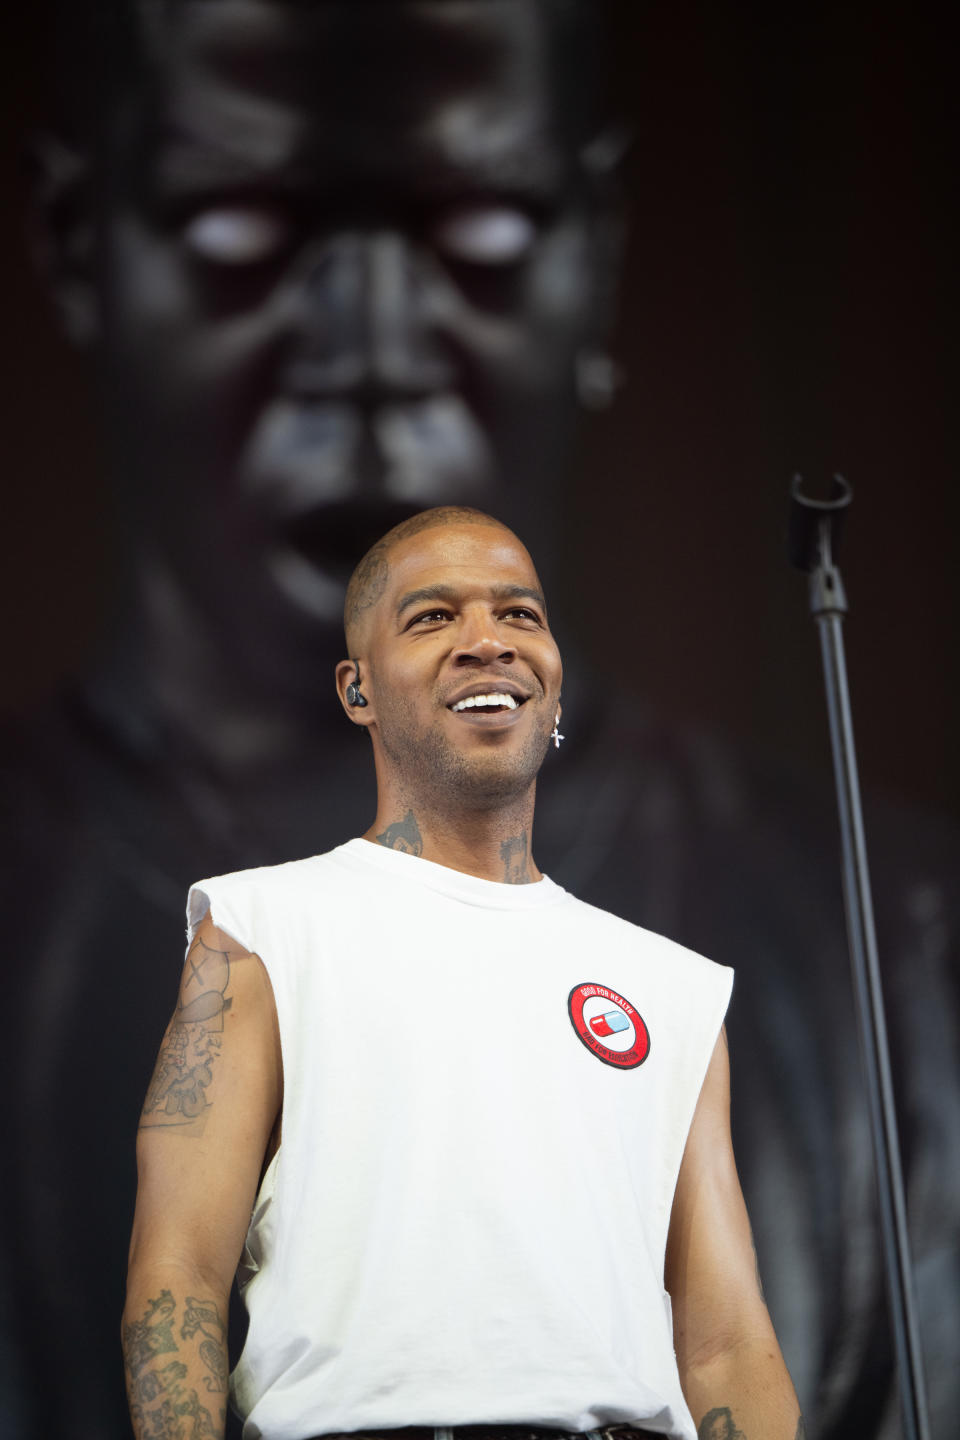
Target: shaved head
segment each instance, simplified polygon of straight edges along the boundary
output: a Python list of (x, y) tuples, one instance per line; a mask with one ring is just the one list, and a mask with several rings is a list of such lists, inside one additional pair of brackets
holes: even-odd
[(398, 544), (426, 530), (444, 526), (469, 524), (509, 530), (502, 522), (480, 510), (465, 506), (440, 506), (423, 511), (401, 522), (376, 541), (359, 562), (353, 572), (347, 587), (344, 610), (344, 628), (348, 654), (353, 657), (360, 653), (366, 616), (375, 608), (387, 587), (390, 572), (389, 555)]
[[(58, 110), (61, 129), (91, 138), (115, 113), (125, 97), (147, 83), (151, 63), (167, 44), (185, 0), (53, 0), (36, 7), (44, 19), (38, 27), (37, 46), (53, 46), (53, 72), (49, 80), (50, 104)], [(554, 78), (563, 102), (559, 109), (573, 145), (591, 139), (607, 124), (605, 22), (616, 8), (616, 0), (530, 0), (530, 8), (544, 28)], [(315, 0), (266, 0), (280, 10), (308, 9)], [(328, 6), (346, 6), (349, 0), (324, 0)]]

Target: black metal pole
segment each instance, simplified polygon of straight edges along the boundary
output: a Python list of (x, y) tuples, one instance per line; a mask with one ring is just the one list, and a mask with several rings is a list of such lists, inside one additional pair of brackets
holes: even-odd
[(843, 583), (834, 559), (844, 514), (852, 499), (851, 487), (839, 476), (834, 477), (832, 498), (822, 502), (803, 495), (801, 476), (793, 480), (790, 545), (792, 562), (810, 573), (810, 608), (819, 628), (840, 823), (846, 923), (877, 1182), (880, 1223), (905, 1440), (929, 1440), (929, 1428), (906, 1217), (906, 1208), (864, 832), (841, 623), (847, 609)]

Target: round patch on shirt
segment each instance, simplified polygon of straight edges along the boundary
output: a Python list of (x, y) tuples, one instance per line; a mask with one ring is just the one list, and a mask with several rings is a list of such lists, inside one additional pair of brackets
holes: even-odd
[(633, 1006), (622, 996), (605, 986), (594, 983), (581, 983), (572, 989), (568, 998), (568, 1010), (572, 1025), (581, 1042), (603, 1062), (617, 1068), (632, 1069), (643, 1063), (650, 1051), (650, 1038), (645, 1022)]

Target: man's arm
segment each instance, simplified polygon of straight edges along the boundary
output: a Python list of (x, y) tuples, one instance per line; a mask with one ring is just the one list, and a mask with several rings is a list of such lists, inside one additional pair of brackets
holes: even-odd
[(805, 1432), (795, 1392), (783, 1360), (761, 1289), (751, 1231), (733, 1156), (729, 1118), (729, 1066), (725, 1031), (716, 1044), (688, 1137), (674, 1201), (666, 1255), (666, 1285), (672, 1296), (675, 1344), (682, 1386), (701, 1440), (801, 1440)]
[(166, 1031), (142, 1113), (137, 1143), (138, 1185), (122, 1331), (127, 1386), (134, 1431), (139, 1440), (163, 1436), (165, 1440), (216, 1440), (224, 1434), (227, 1399), (227, 1308), (231, 1284), (239, 1260), (266, 1152), (280, 1113), (283, 1075), (273, 994), (263, 963), (214, 926), (208, 915), (199, 928), (185, 961), (176, 1010)]

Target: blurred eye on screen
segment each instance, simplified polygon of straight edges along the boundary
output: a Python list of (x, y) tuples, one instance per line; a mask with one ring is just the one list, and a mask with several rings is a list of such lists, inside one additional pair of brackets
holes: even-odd
[(503, 205), (489, 205), (464, 208), (452, 212), (434, 227), (434, 237), (441, 250), (453, 259), (480, 265), (511, 265), (524, 260), (532, 249), (537, 233), (535, 222), (521, 210)]
[(184, 227), (183, 234), (186, 245), (194, 255), (210, 263), (228, 266), (253, 265), (270, 259), (279, 253), (289, 238), (290, 227), (288, 222), (278, 214), (267, 209), (236, 206), (223, 206), (202, 211), (191, 218)]

